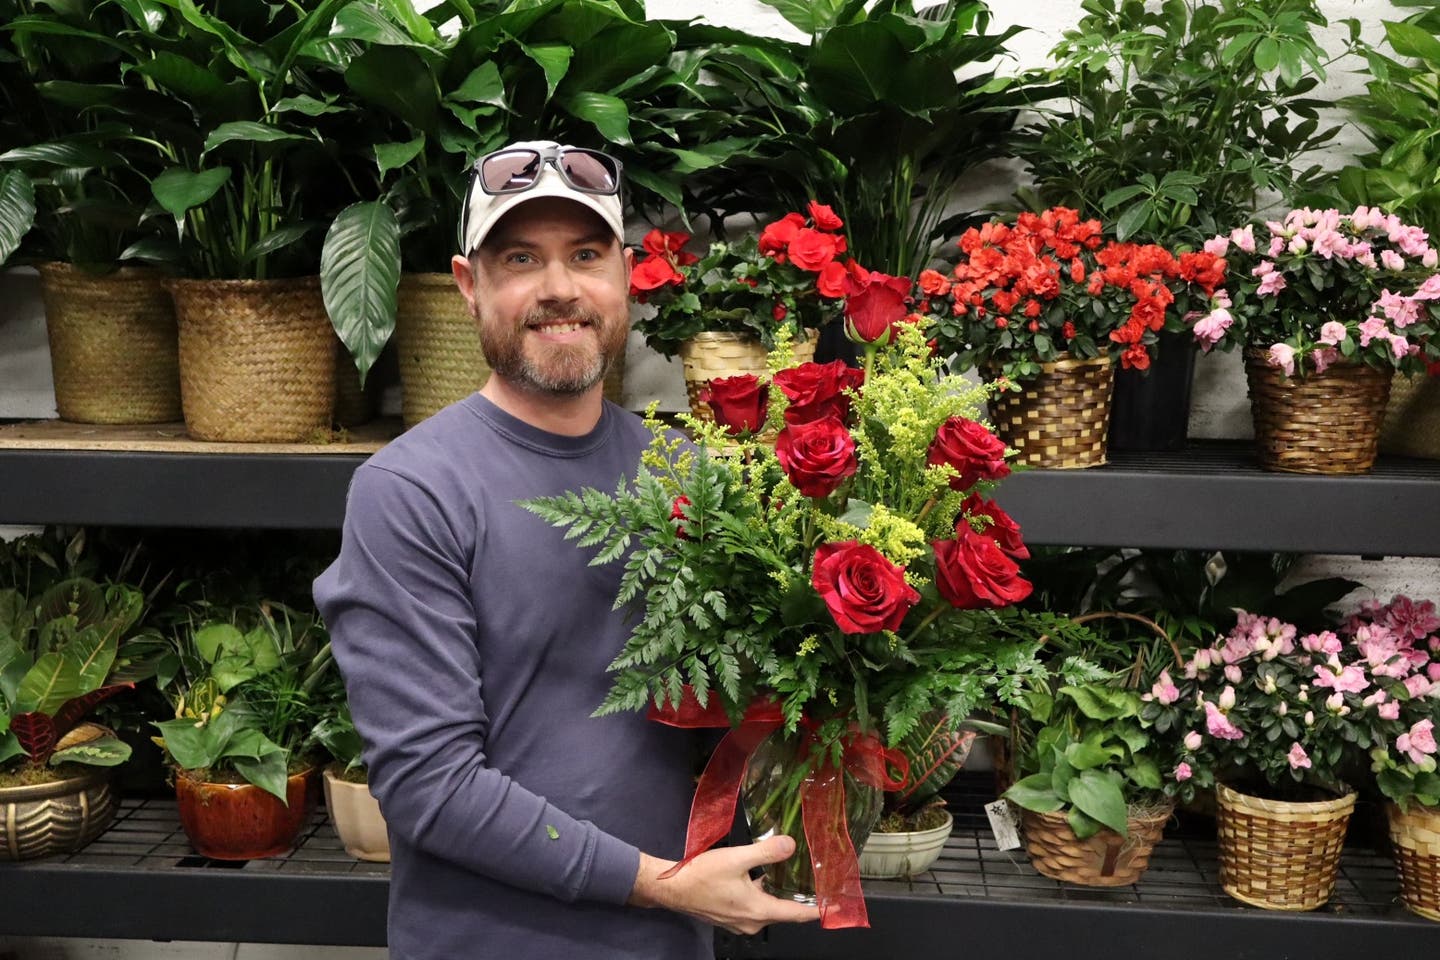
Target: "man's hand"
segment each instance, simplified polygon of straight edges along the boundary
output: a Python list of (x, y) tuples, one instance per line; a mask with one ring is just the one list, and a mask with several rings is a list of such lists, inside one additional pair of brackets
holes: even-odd
[(652, 857), (642, 852), (639, 870), (629, 901), (632, 906), (661, 907), (694, 916), (736, 934), (754, 934), (773, 922), (808, 922), (820, 919), (818, 907), (804, 905), (770, 896), (760, 889), (760, 880), (750, 880), (749, 871), (754, 867), (782, 861), (794, 852), (794, 839), (782, 835), (744, 846), (717, 848), (699, 855), (676, 874), (662, 881), (658, 876), (673, 866), (674, 862)]

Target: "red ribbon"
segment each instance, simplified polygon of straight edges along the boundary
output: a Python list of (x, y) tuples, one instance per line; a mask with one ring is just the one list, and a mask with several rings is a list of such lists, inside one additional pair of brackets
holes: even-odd
[[(801, 811), (823, 929), (870, 926), (860, 881), (858, 856), (849, 838), (842, 768), (823, 762), (808, 775), (801, 788)], [(700, 779), (692, 805), (683, 860), (660, 876), (666, 879), (728, 835), (733, 822), (740, 788), (749, 759), (762, 741), (785, 723), (778, 703), (757, 700), (719, 742)], [(854, 730), (845, 738), (843, 769), (862, 782), (884, 790), (900, 790), (908, 778), (908, 761), (901, 752), (885, 748), (873, 734)], [(732, 726), (717, 697), (702, 708), (690, 687), (685, 687), (680, 704), (649, 708), (649, 719), (675, 727), (692, 728)], [(808, 724), (805, 728), (807, 750), (814, 750), (818, 741)], [(889, 775), (888, 765), (902, 772), (898, 780)]]

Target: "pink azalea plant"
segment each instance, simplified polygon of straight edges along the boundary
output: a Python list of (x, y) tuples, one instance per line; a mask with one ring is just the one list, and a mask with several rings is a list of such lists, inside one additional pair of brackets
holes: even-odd
[(1167, 792), (1185, 799), (1221, 780), (1249, 792), (1284, 799), (1305, 799), (1313, 788), (1341, 793), (1370, 750), (1377, 765), (1381, 754), (1391, 758), (1394, 769), (1413, 773), (1427, 765), (1433, 776), (1435, 746), (1432, 734), (1440, 693), (1440, 642), (1433, 634), (1440, 625), (1432, 604), (1419, 609), (1402, 596), (1387, 606), (1368, 606), (1338, 630), (1302, 634), (1292, 623), (1242, 612), (1234, 629), (1189, 658), (1177, 677), (1164, 670), (1143, 698), (1142, 719), (1182, 745), (1179, 761), (1167, 778)]
[(1296, 209), (1278, 221), (1250, 224), (1207, 241), (1205, 251), (1227, 259), (1227, 288), (1216, 293), (1208, 311), (1189, 315), (1194, 337), (1205, 351), (1217, 346), (1228, 349), (1238, 344), (1265, 350), (1269, 362), (1289, 378), (1322, 372), (1333, 364), (1362, 362), (1411, 374), (1424, 372), (1426, 362), (1440, 358), (1440, 344), (1433, 339), (1440, 326), (1440, 255), (1426, 231), (1376, 209), (1362, 206), (1353, 211)]

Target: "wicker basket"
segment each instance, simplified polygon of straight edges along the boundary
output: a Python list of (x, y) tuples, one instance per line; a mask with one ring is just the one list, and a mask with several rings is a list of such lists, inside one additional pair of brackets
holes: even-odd
[(1357, 797), (1353, 791), (1335, 799), (1311, 802), (1289, 802), (1264, 799), (1244, 794), (1217, 783), (1220, 884), (1226, 893), (1243, 903), (1272, 910), (1309, 912), (1327, 903), (1333, 892), (1346, 830)]
[(1033, 865), (1042, 875), (1061, 881), (1081, 885), (1107, 887), (1134, 884), (1148, 867), (1150, 856), (1173, 812), (1173, 802), (1147, 806), (1131, 805), (1127, 817), (1127, 838), (1106, 827), (1083, 841), (1076, 836), (1063, 812), (1040, 813), (1024, 810), (1021, 818), (1027, 852)]
[[(1089, 359), (1065, 358), (1043, 365), (1039, 376), (1020, 385), (1020, 392), (1002, 392), (990, 400), (990, 414), (1000, 438), (1019, 451), (1019, 461), (1035, 466), (1056, 469), (1086, 468), (1105, 464), (1114, 368), (1108, 356)], [(986, 375), (993, 380), (999, 371), (989, 370)]]
[(179, 325), (180, 372), (185, 423), (192, 439), (215, 441), (260, 442), (300, 441), (329, 429), (335, 393), (335, 334), (323, 304), (318, 277), (281, 280), (167, 280), (174, 301)]
[(128, 267), (99, 277), (67, 263), (47, 263), (39, 266), (42, 297), (44, 301), (57, 410), (62, 419), (87, 423), (128, 424), (177, 421), (181, 416), (181, 403), (176, 322), (173, 304), (163, 288), (158, 272)]
[(1313, 373), (1303, 379), (1287, 379), (1267, 361), (1265, 351), (1246, 348), (1244, 358), (1260, 465), (1269, 471), (1314, 474), (1357, 474), (1369, 471), (1374, 464), (1381, 421), (1389, 394), (1392, 375), (1364, 364), (1334, 364), (1321, 374)]
[(1389, 401), (1386, 407), (1379, 442), (1379, 452), (1431, 459), (1440, 459), (1440, 376), (1417, 376), (1409, 378), (1397, 375), (1393, 378)]
[[(402, 391), (402, 417), (405, 427), (411, 427), (449, 405), (463, 399), (484, 385), (491, 371), (484, 358), (476, 322), (450, 273), (403, 274), (398, 288), (396, 333)], [(605, 398), (622, 405), (625, 364), (623, 354), (606, 374), (603, 389)]]
[(1390, 837), (1400, 880), (1402, 901), (1409, 910), (1428, 919), (1440, 921), (1440, 808), (1414, 805), (1407, 812), (1390, 803), (1387, 807)]
[[(699, 419), (713, 421), (713, 413), (709, 405), (700, 399), (700, 394), (711, 380), (748, 374), (763, 378), (768, 375), (767, 351), (758, 338), (747, 334), (706, 331), (682, 342), (680, 352), (687, 393), (692, 413)], [(807, 330), (806, 340), (791, 344), (795, 365), (812, 361), (819, 338), (818, 330)]]

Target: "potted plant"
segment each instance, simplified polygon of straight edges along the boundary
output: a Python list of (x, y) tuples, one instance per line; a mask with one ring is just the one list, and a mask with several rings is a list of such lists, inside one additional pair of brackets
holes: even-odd
[[(0, 541), (0, 825), (4, 825), (0, 854), (9, 859), (24, 859), (77, 850), (105, 830), (119, 803), (111, 788), (109, 770), (129, 758), (130, 748), (104, 727), (83, 720), (95, 706), (148, 676), (154, 665), (143, 655), (144, 641), (133, 636), (145, 602), (139, 590), (123, 584), (103, 585), (73, 572), (82, 537), (52, 543), (49, 536), (30, 535), (11, 542)], [(54, 547), (64, 547), (63, 567)]]
[[(1002, 446), (972, 418), (984, 389), (944, 379), (919, 326), (905, 322), (901, 304), (896, 341), (884, 333), (859, 391), (830, 382), (836, 404), (809, 402), (802, 418), (779, 388), (771, 392), (765, 416), (778, 435), (772, 448), (745, 430), (732, 437), (723, 423), (687, 418), (701, 450), (675, 453), (663, 425), (653, 421), (657, 444), (632, 487), (607, 495), (594, 490), (531, 501), (526, 506), (557, 526), (583, 531), (600, 558), (632, 552), (617, 601), (637, 608), (637, 627), (613, 664), (617, 679), (599, 713), (650, 708), (653, 719), (679, 726), (732, 726), (702, 776), (694, 809), (719, 811), (692, 820), (687, 857), (719, 840), (709, 827), (729, 822), (738, 790), (754, 836), (783, 832), (795, 837), (798, 854), (768, 871), (768, 886), (783, 896), (816, 896), (826, 928), (866, 924), (855, 867), (846, 864), (878, 818), (880, 789), (900, 787), (907, 764), (893, 748), (936, 708), (956, 727), (981, 704), (1003, 695), (1016, 672), (1032, 661), (1036, 638), (997, 637), (990, 611), (1023, 598), (1030, 589), (986, 522), (963, 511), (966, 494), (1006, 475)], [(845, 809), (844, 819), (823, 812)]]
[(827, 206), (811, 200), (805, 214), (793, 212), (737, 239), (714, 241), (703, 256), (686, 251), (689, 234), (652, 230), (645, 236), (631, 279), (631, 294), (639, 302), (655, 308), (633, 324), (651, 348), (668, 357), (681, 355), (692, 412), (704, 419), (711, 418), (711, 407), (702, 395), (711, 381), (738, 376), (764, 374), (779, 331), (786, 330), (796, 363), (808, 362), (814, 355), (819, 328), (836, 319), (854, 274), (841, 219)]
[(1413, 668), (1377, 642), (1345, 642), (1332, 630), (1305, 633), (1278, 619), (1243, 613), (1233, 629), (1187, 659), (1181, 676), (1158, 680), (1141, 712), (1142, 719), (1179, 748), (1178, 762), (1165, 776), (1167, 792), (1188, 802), (1197, 791), (1214, 787), (1218, 803), (1221, 887), (1233, 898), (1268, 909), (1302, 911), (1323, 906), (1333, 891), (1340, 850), (1355, 800), (1355, 789), (1341, 778), (1374, 747), (1384, 744), (1384, 715)]
[(139, 109), (170, 122), (182, 108), (153, 93), (121, 84), (119, 64), (125, 45), (113, 39), (124, 18), (107, 5), (51, 6), (17, 2), (6, 17), (5, 109), (18, 128), (0, 136), (0, 265), (18, 250), (39, 269), (57, 410), (62, 419), (98, 423), (148, 423), (178, 420), (181, 414), (175, 315), (157, 271), (123, 263), (124, 251), (156, 230), (147, 220), (148, 180), (164, 163), (156, 144), (130, 130), (131, 111)]
[(1440, 854), (1434, 839), (1440, 835), (1440, 775), (1437, 771), (1436, 725), (1440, 723), (1440, 618), (1432, 601), (1416, 601), (1399, 594), (1388, 603), (1368, 602), (1346, 621), (1339, 633), (1361, 648), (1376, 677), (1383, 672), (1383, 697), (1372, 695), (1378, 702), (1372, 705), (1383, 724), (1370, 754), (1373, 781), (1385, 799), (1391, 845), (1400, 879), (1402, 903), (1413, 912), (1432, 920), (1440, 920)]
[(1207, 242), (1207, 250), (1225, 257), (1230, 266), (1225, 298), (1215, 297), (1219, 307), (1193, 321), (1192, 332), (1203, 349), (1243, 347), (1260, 463), (1265, 469), (1304, 473), (1363, 473), (1373, 466), (1381, 421), (1393, 373), (1423, 374), (1426, 361), (1440, 359), (1440, 346), (1433, 338), (1440, 325), (1440, 275), (1436, 248), (1424, 230), (1371, 207), (1360, 207), (1353, 211), (1297, 209), (1280, 219), (1247, 225)]
[(368, 775), (361, 756), (363, 744), (354, 726), (338, 675), (334, 675), (325, 685), (329, 692), (328, 705), (314, 732), (315, 739), (330, 753), (332, 760), (323, 770), (324, 793), (327, 812), (344, 847), (351, 856), (368, 861), (390, 862), (387, 827), (378, 802), (368, 789)]
[(279, 855), (292, 847), (307, 814), (307, 788), (314, 766), (310, 751), (316, 719), (312, 696), (333, 663), (326, 634), (318, 618), (277, 604), (261, 603), (234, 608), (226, 619), (193, 619), (174, 632), (173, 647), (156, 680), (174, 705), (176, 718), (152, 723), (161, 733), (155, 739), (172, 763), (182, 825), (198, 854), (217, 859), (248, 859)]
[(919, 280), (920, 309), (927, 317), (939, 352), (954, 355), (956, 369), (979, 368), (988, 378), (1003, 378), (1004, 391), (991, 409), (1001, 436), (1019, 449), (1025, 462), (1052, 467), (1084, 467), (1104, 464), (1113, 364), (1141, 370), (1149, 366), (1157, 336), (1172, 311), (1183, 311), (1190, 302), (1208, 302), (1224, 281), (1226, 263), (1209, 250), (1176, 254), (1158, 245), (1106, 241), (1099, 219), (1082, 220), (1075, 209), (1056, 207), (1039, 214), (1021, 213), (1012, 224), (997, 221), (965, 232), (958, 241), (959, 261), (947, 275), (935, 270), (922, 271)]
[[(1033, 210), (1060, 204), (1101, 219), (1117, 240), (1155, 243), (1176, 250), (1198, 250), (1209, 236), (1252, 215), (1268, 191), (1292, 198), (1316, 189), (1322, 175), (1318, 166), (1304, 166), (1304, 155), (1332, 140), (1340, 126), (1320, 123), (1316, 111), (1330, 105), (1315, 94), (1332, 62), (1316, 36), (1327, 23), (1316, 0), (1233, 0), (1166, 7), (1102, 0), (1084, 5), (1084, 13), (1049, 53), (1055, 66), (1025, 72), (1021, 89), (1032, 93), (1027, 123), (1016, 133), (1014, 148), (1033, 180), (1016, 198)], [(1159, 332), (1154, 365), (1117, 370), (1109, 441), (1118, 449), (1178, 449), (1185, 444), (1194, 356), (1178, 311)]]

